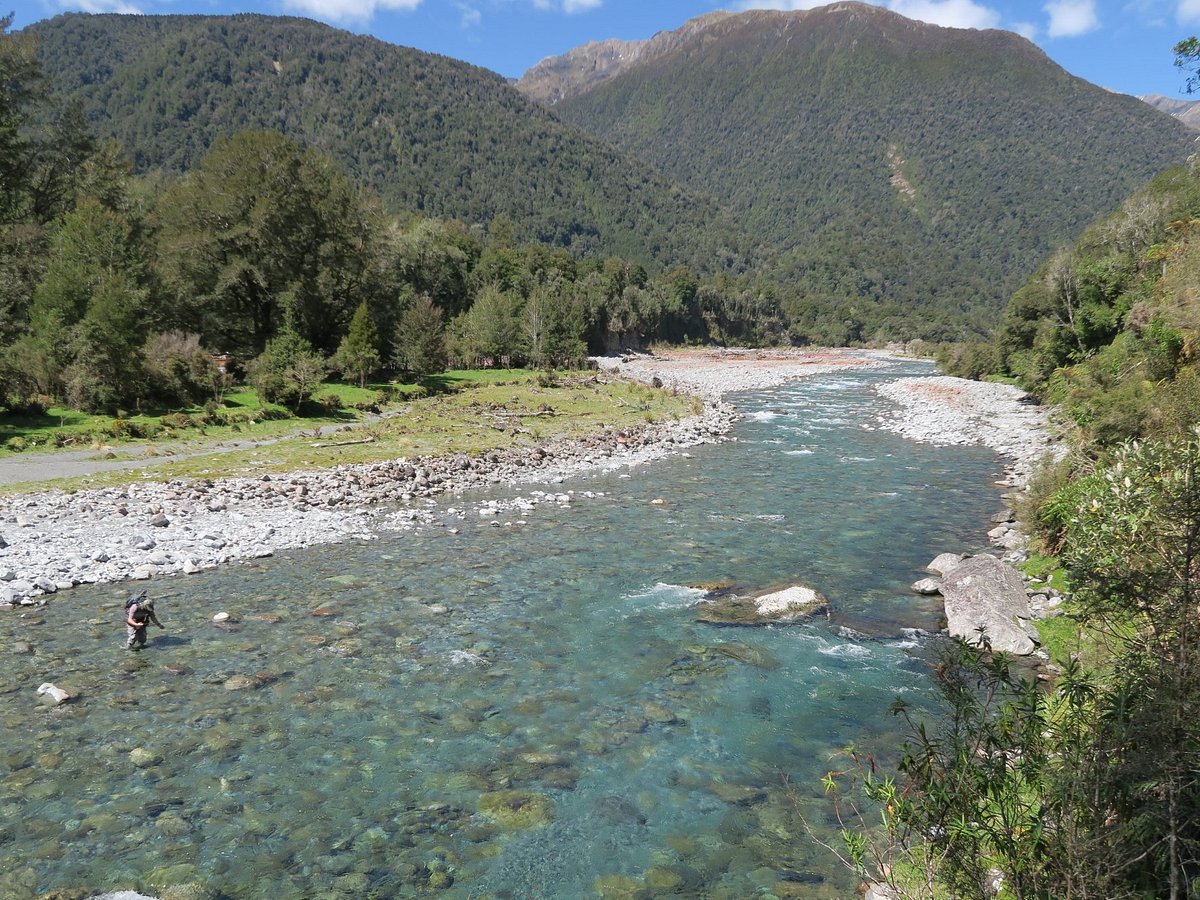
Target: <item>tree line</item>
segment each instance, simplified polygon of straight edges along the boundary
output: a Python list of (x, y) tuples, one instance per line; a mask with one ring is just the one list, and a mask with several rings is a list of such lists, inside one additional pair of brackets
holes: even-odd
[(217, 139), (193, 169), (180, 177), (137, 176), (116, 148), (92, 138), (77, 109), (54, 101), (43, 92), (32, 42), (27, 36), (4, 34), (0, 43), (0, 137), (4, 170), (0, 175), (0, 395), (10, 411), (62, 402), (84, 411), (114, 412), (145, 403), (188, 405), (218, 396), (224, 379), (213, 358), (222, 353), (242, 362), (264, 398), (298, 405), (330, 369), (361, 384), (380, 373), (416, 378), (453, 366), (579, 366), (587, 355), (655, 342), (771, 343), (787, 339), (787, 328), (774, 291), (725, 278), (704, 283), (683, 266), (652, 274), (639, 264), (617, 257), (578, 259), (564, 249), (517, 241), (515, 223), (500, 215), (484, 226), (451, 220), (386, 215), (376, 197), (356, 186), (329, 158), (275, 131), (247, 130)]

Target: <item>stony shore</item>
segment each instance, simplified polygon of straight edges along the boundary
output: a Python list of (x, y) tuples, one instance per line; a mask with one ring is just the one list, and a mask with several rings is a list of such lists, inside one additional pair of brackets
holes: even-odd
[(898, 379), (878, 387), (879, 393), (897, 404), (897, 412), (881, 422), (881, 426), (914, 440), (941, 445), (983, 445), (993, 450), (1007, 460), (1006, 483), (1019, 490), (1024, 489), (1037, 464), (1047, 456), (1060, 457), (1065, 451), (1050, 421), (1049, 410), (1030, 399), (1024, 391), (1012, 385), (974, 381), (945, 376)]
[[(428, 527), (452, 528), (470, 512), (432, 498), (487, 486), (537, 484), (544, 486), (506, 504), (487, 504), (469, 514), (500, 522), (506, 513), (526, 511), (539, 503), (568, 503), (585, 500), (589, 493), (552, 489), (571, 476), (641, 464), (701, 444), (726, 439), (738, 413), (720, 398), (729, 393), (771, 387), (792, 379), (852, 368), (887, 365), (886, 355), (846, 351), (699, 351), (597, 360), (601, 369), (705, 398), (703, 412), (686, 420), (496, 452), (480, 457), (436, 457), (390, 460), (303, 473), (212, 481), (135, 482), (119, 488), (27, 494), (0, 500), (0, 606), (44, 602), (47, 596), (83, 583), (115, 582), (194, 573), (231, 561), (265, 557), (282, 550), (371, 537), (383, 531)], [(983, 443), (1017, 460), (1016, 473), (1024, 473), (1045, 447), (1044, 418), (1024, 408), (1016, 391), (999, 386), (937, 378), (900, 380), (881, 389), (900, 406), (898, 414), (879, 424), (917, 439), (948, 443)]]

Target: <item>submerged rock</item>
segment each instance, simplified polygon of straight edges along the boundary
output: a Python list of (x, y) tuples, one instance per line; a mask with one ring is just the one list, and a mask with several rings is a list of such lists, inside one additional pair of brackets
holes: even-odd
[(546, 825), (554, 818), (554, 804), (550, 797), (537, 793), (514, 790), (502, 790), (485, 793), (480, 797), (478, 806), (480, 813), (504, 827), (512, 829), (524, 829)]
[(758, 668), (768, 671), (777, 670), (780, 666), (778, 660), (766, 650), (741, 643), (733, 642), (715, 644), (712, 649), (716, 652), (728, 657)]
[(701, 601), (697, 607), (697, 622), (723, 626), (755, 626), (795, 622), (821, 612), (828, 614), (828, 601), (822, 594), (806, 586), (796, 585), (783, 590), (764, 593), (747, 597), (717, 597)]
[(982, 631), (993, 651), (1027, 656), (1034, 651), (1036, 633), (1030, 622), (1032, 612), (1021, 573), (1013, 567), (992, 556), (980, 555), (968, 559), (954, 567), (951, 574), (943, 579), (942, 588), (949, 633), (977, 646), (983, 643)]

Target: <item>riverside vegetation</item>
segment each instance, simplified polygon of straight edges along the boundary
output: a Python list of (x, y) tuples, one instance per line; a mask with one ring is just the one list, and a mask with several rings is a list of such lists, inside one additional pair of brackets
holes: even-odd
[[(1200, 896), (1200, 730), (1195, 713), (1200, 679), (1195, 637), (1200, 626), (1200, 346), (1196, 228), (1200, 225), (1200, 167), (1195, 160), (1165, 173), (1087, 230), (1079, 241), (1052, 254), (1012, 298), (993, 342), (947, 348), (941, 361), (948, 370), (971, 378), (998, 373), (1058, 409), (1073, 451), (1036, 475), (1020, 510), (1039, 551), (1027, 569), (1070, 588), (1071, 600), (1042, 636), (1057, 668), (1050, 690), (1001, 659), (958, 647), (938, 671), (948, 712), (936, 723), (915, 721), (898, 777), (877, 771), (868, 756), (853, 754), (846, 769), (826, 779), (847, 825), (872, 808), (882, 814), (882, 829), (846, 829), (847, 863), (888, 882), (895, 895), (1042, 898), (1178, 898)], [(1180, 65), (1193, 70), (1200, 55), (1195, 38), (1177, 47)]]

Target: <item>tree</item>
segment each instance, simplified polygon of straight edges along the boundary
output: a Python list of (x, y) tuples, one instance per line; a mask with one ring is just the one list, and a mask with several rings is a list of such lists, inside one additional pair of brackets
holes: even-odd
[(332, 350), (357, 304), (366, 296), (373, 251), (371, 223), (357, 193), (328, 159), (274, 132), (244, 131), (218, 142), (186, 179), (164, 193), (156, 207), (160, 230), (159, 250), (166, 279), (179, 298), (181, 320), (187, 321), (192, 303), (199, 306), (200, 322), (191, 322), (208, 342), (222, 350), (248, 355), (261, 351), (283, 322), (285, 298), (293, 305), (296, 331), (316, 346)]
[(415, 377), (419, 377), (444, 371), (447, 363), (447, 351), (442, 312), (427, 295), (422, 294), (412, 299), (400, 318), (394, 340), (395, 349), (394, 364), (400, 369)]
[(1185, 88), (1186, 92), (1190, 94), (1200, 89), (1200, 39), (1194, 36), (1178, 42), (1173, 48), (1175, 58), (1174, 65), (1186, 71), (1187, 77)]
[(466, 317), (463, 335), (466, 354), (488, 365), (506, 367), (522, 352), (521, 339), (521, 299), (519, 295), (502, 289), (494, 285), (489, 285), (481, 291)]
[(380, 368), (382, 363), (379, 347), (379, 331), (368, 304), (364, 298), (356, 310), (350, 324), (349, 331), (339, 346), (331, 361), (332, 366), (347, 377), (354, 377), (358, 382), (360, 388), (365, 388), (367, 380), (370, 374)]
[(1109, 794), (1122, 851), (1133, 873), (1174, 900), (1200, 889), (1200, 666), (1200, 434), (1196, 430), (1187, 439), (1127, 445), (1116, 452), (1111, 464), (1079, 485), (1075, 514), (1067, 525), (1065, 560), (1076, 586), (1075, 593), (1083, 615), (1092, 626), (1108, 632), (1119, 647), (1107, 737), (1112, 769)]
[(268, 342), (264, 352), (251, 363), (251, 381), (262, 401), (277, 402), (291, 407), (297, 412), (320, 384), (326, 372), (326, 362), (306, 339), (288, 324)]
[(147, 340), (141, 351), (150, 393), (158, 399), (171, 403), (184, 404), (219, 398), (226, 378), (218, 369), (211, 352), (203, 347), (198, 334), (169, 331), (152, 334)]
[(148, 292), (138, 286), (125, 272), (105, 273), (94, 286), (86, 314), (78, 324), (67, 330), (67, 364), (62, 373), (66, 401), (74, 408), (92, 412), (114, 412), (128, 406), (140, 396), (143, 385), (142, 357), (140, 351), (145, 331), (145, 314)]
[(453, 317), (470, 306), (469, 280), (480, 256), (480, 244), (461, 223), (423, 219), (404, 229), (394, 229), (384, 242), (383, 265), (390, 273), (397, 289), (406, 284), (416, 295), (425, 294), (437, 306)]
[(32, 174), (34, 149), (31, 145), (25, 128), (31, 108), (42, 98), (40, 86), (41, 74), (37, 61), (35, 40), (28, 34), (9, 34), (14, 15), (10, 14), (0, 19), (0, 225), (7, 225), (23, 219), (27, 211), (28, 191)]
[(524, 305), (521, 316), (521, 326), (524, 344), (530, 363), (535, 366), (569, 365), (577, 363), (587, 355), (583, 339), (583, 323), (582, 310), (573, 293), (560, 277), (556, 276), (534, 288)]
[(151, 293), (134, 223), (126, 216), (106, 208), (91, 198), (79, 203), (74, 211), (66, 215), (55, 233), (46, 272), (36, 290), (30, 312), (30, 340), (42, 349), (51, 377), (50, 387), (56, 388), (59, 381), (66, 387), (68, 398), (77, 408), (100, 411), (135, 400), (141, 387), (140, 350), (146, 334)]

